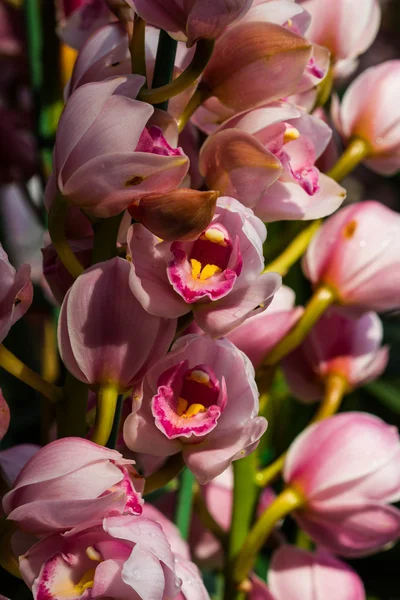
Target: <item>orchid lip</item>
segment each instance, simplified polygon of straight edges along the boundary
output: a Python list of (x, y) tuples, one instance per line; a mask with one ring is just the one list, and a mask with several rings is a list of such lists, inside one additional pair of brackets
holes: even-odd
[(210, 366), (204, 365), (198, 365), (189, 370), (187, 361), (183, 361), (160, 376), (158, 390), (152, 401), (152, 411), (158, 428), (170, 439), (180, 438), (201, 437), (207, 434), (214, 429), (219, 418), (226, 406), (226, 393), (225, 380), (219, 381)]

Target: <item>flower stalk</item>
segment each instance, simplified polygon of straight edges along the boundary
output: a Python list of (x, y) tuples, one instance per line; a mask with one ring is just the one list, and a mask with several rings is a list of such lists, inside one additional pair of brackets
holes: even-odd
[(29, 386), (37, 391), (51, 401), (56, 402), (62, 399), (63, 394), (61, 388), (47, 381), (31, 369), (6, 348), (2, 343), (0, 346), (0, 366), (12, 375)]
[(67, 201), (58, 193), (49, 211), (49, 219), (48, 223), (49, 233), (54, 247), (61, 261), (72, 277), (76, 278), (84, 272), (84, 268), (73, 252), (68, 242), (65, 231), (65, 223), (68, 207)]
[(337, 299), (335, 292), (330, 288), (326, 286), (320, 286), (314, 293), (312, 297), (306, 306), (303, 315), (295, 326), (273, 349), (266, 357), (262, 364), (270, 366), (278, 363), (301, 343), (322, 315)]
[(350, 173), (370, 154), (370, 148), (368, 143), (361, 138), (355, 137), (350, 142), (346, 149), (331, 170), (326, 174), (336, 181), (340, 181), (346, 177)]
[(91, 436), (91, 440), (99, 445), (106, 446), (110, 436), (113, 426), (119, 391), (118, 386), (113, 383), (101, 385), (97, 394), (96, 413), (94, 428)]
[(160, 104), (181, 93), (195, 83), (202, 73), (212, 55), (214, 44), (214, 40), (204, 40), (197, 41), (195, 53), (189, 66), (175, 79), (169, 83), (158, 88), (154, 88), (149, 90), (142, 88), (138, 95), (138, 99), (153, 104)]
[(294, 510), (302, 507), (305, 503), (305, 499), (298, 491), (291, 487), (287, 487), (264, 512), (255, 524), (248, 535), (235, 561), (234, 570), (234, 578), (237, 585), (239, 585), (246, 580), (253, 567), (256, 557), (268, 537), (271, 533), (276, 523)]

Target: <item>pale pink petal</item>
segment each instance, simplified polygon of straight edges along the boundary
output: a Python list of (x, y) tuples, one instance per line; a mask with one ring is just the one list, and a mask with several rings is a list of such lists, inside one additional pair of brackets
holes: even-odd
[(69, 179), (63, 191), (65, 195), (72, 204), (78, 205), (84, 210), (89, 210), (91, 214), (104, 218), (116, 215), (147, 193), (163, 193), (176, 189), (182, 181), (188, 169), (188, 159), (183, 156), (164, 156), (155, 154), (135, 152), (129, 153), (118, 153), (108, 154), (95, 158), (81, 166)]
[(312, 220), (330, 215), (340, 207), (346, 196), (346, 190), (329, 177), (319, 172), (319, 183), (320, 187), (319, 191), (312, 195), (307, 194), (303, 188), (297, 183), (277, 181), (269, 188), (264, 196), (255, 208), (255, 214), (265, 221), (271, 222), (279, 220)]
[(224, 436), (219, 435), (217, 429), (214, 436), (209, 436), (198, 448), (188, 445), (184, 448), (183, 454), (185, 462), (188, 467), (194, 474), (198, 482), (202, 485), (204, 485), (226, 470), (233, 461), (244, 457), (254, 451), (258, 444), (260, 438), (267, 428), (267, 421), (262, 417), (257, 417), (249, 422), (239, 430), (235, 430), (225, 434)]
[(157, 456), (162, 456), (166, 457), (177, 453), (182, 449), (182, 445), (177, 439), (170, 440), (160, 431), (155, 427), (154, 418), (151, 414), (147, 415), (144, 410), (138, 413), (129, 415), (125, 421), (124, 426), (124, 440), (128, 448), (136, 452), (145, 453)]
[(261, 305), (268, 306), (268, 301), (279, 288), (281, 284), (281, 277), (276, 273), (266, 273), (261, 275), (246, 287), (235, 288), (232, 292), (217, 304), (198, 304), (194, 305), (194, 314), (196, 322), (203, 330), (214, 337), (220, 337), (228, 333), (243, 322)]

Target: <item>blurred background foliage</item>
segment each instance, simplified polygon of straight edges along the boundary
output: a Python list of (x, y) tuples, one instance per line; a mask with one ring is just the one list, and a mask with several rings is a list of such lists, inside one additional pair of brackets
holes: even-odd
[[(55, 308), (49, 301), (43, 289), (40, 274), (40, 250), (44, 234), (43, 213), (26, 206), (17, 191), (16, 184), (0, 183), (0, 240), (16, 267), (25, 262), (32, 263), (35, 282), (34, 302), (27, 315), (13, 327), (6, 341), (6, 346), (33, 369), (40, 371), (46, 368), (51, 370), (50, 377), (63, 379), (61, 363), (43, 364), (42, 349), (51, 349), (55, 342)], [(17, 63), (15, 85), (23, 83), (28, 90), (34, 83), (34, 92), (29, 99), (31, 126), (41, 151), (41, 168), (38, 175), (44, 179), (51, 163), (50, 155), (54, 134), (54, 124), (61, 107), (60, 50), (55, 33), (55, 10), (52, 0), (41, 0), (40, 13), (32, 16), (41, 19), (41, 27), (45, 35), (43, 46), (26, 37), (26, 23), (32, 18), (30, 0), (0, 0), (0, 2), (12, 16), (15, 28), (21, 35), (22, 46), (17, 57), (0, 57), (0, 90), (11, 60)], [(372, 412), (400, 429), (400, 314), (389, 314), (382, 317), (384, 325), (384, 342), (390, 346), (390, 360), (385, 373), (379, 380), (346, 396), (341, 411), (358, 410)], [(54, 408), (34, 391), (0, 369), (0, 386), (11, 409), (11, 424), (8, 432), (0, 444), (2, 450), (19, 443), (43, 444), (48, 441), (50, 426), (54, 419)], [(263, 443), (262, 456), (266, 463), (280, 455), (309, 421), (316, 407), (302, 405), (291, 396), (282, 375), (278, 371), (266, 410), (269, 427)], [(365, 583), (369, 600), (400, 600), (400, 543), (386, 551), (371, 557), (350, 561)], [(347, 203), (365, 199), (375, 199), (400, 212), (400, 175), (384, 179), (361, 166), (342, 183), (348, 190)], [(378, 38), (366, 54), (361, 57), (359, 68), (353, 78), (363, 69), (400, 56), (400, 0), (381, 0), (383, 11), (382, 25)], [(269, 225), (265, 250), (267, 262), (275, 257), (304, 225), (297, 223), (286, 222)], [(0, 569), (1, 593), (14, 600), (27, 600), (33, 597), (25, 584)], [(284, 282), (295, 290), (298, 304), (304, 303), (310, 295), (309, 285), (302, 275), (300, 265), (294, 265)], [(212, 572), (206, 572), (205, 579), (210, 591), (218, 599), (221, 582)], [(2, 134), (0, 122), (0, 161), (6, 160), (10, 140)], [(296, 534), (292, 521), (283, 525), (289, 540), (294, 541)], [(264, 575), (268, 562), (268, 551), (260, 558), (257, 571)], [(34, 109), (37, 98), (45, 108), (39, 116)], [(346, 80), (338, 86), (337, 91), (341, 95), (350, 81)]]

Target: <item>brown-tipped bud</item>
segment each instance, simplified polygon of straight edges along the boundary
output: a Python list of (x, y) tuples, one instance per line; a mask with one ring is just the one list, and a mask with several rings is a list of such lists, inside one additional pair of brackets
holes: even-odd
[(136, 220), (140, 222), (155, 235), (166, 241), (185, 240), (196, 239), (210, 222), (213, 216), (219, 194), (215, 191), (203, 191), (181, 188), (168, 193), (159, 195), (151, 194), (129, 207), (129, 212)]

